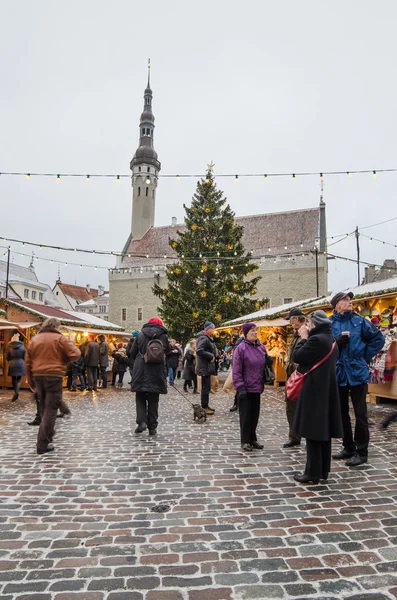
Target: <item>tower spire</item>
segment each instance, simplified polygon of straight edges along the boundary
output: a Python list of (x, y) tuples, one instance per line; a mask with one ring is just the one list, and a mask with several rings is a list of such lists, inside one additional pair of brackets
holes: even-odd
[(148, 58), (148, 79), (147, 88), (150, 89), (150, 65), (151, 67), (150, 62), (150, 58)]

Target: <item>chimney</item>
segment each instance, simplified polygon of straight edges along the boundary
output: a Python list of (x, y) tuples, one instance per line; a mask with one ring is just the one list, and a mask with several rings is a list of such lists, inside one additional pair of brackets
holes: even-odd
[(100, 285), (98, 285), (98, 296), (102, 296), (104, 293), (104, 286)]
[(89, 295), (91, 292), (90, 284), (86, 284), (86, 290)]
[(172, 226), (176, 226), (177, 224), (177, 219), (176, 217), (172, 217)]

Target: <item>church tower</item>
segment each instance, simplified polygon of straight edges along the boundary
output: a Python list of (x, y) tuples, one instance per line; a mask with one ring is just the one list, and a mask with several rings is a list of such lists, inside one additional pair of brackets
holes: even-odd
[(161, 164), (158, 160), (158, 156), (154, 148), (154, 118), (152, 110), (152, 101), (153, 95), (150, 86), (150, 59), (148, 65), (148, 82), (144, 94), (144, 109), (141, 115), (140, 122), (140, 138), (139, 145), (131, 161), (130, 166), (132, 173), (132, 186), (133, 190), (132, 213), (131, 234), (133, 240), (141, 239), (148, 229), (154, 226), (156, 191)]

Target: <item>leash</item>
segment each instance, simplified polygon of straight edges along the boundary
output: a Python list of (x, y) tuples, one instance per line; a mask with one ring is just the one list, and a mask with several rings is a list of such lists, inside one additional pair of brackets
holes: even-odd
[(174, 384), (174, 386), (170, 386), (174, 388), (172, 389), (176, 389), (177, 392), (191, 405), (192, 408), (195, 405), (183, 394), (182, 393)]

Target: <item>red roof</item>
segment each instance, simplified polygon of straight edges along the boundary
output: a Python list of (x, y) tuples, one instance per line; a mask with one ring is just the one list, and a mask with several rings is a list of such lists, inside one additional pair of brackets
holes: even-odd
[(89, 294), (86, 287), (73, 285), (69, 284), (59, 283), (58, 285), (62, 290), (65, 295), (70, 297), (80, 302), (84, 302), (92, 299), (98, 297), (99, 293), (97, 289), (91, 289)]
[[(246, 251), (253, 250), (255, 256), (267, 256), (269, 247), (273, 253), (286, 253), (286, 246), (288, 252), (295, 253), (301, 251), (302, 243), (305, 250), (314, 248), (316, 238), (319, 237), (320, 223), (320, 208), (315, 208), (292, 211), (254, 215), (234, 218), (236, 223), (244, 227), (242, 242)], [(169, 244), (169, 239), (178, 239), (177, 231), (184, 232), (185, 224), (154, 227), (150, 228), (140, 240), (131, 240), (123, 258), (122, 267), (142, 266), (153, 263), (153, 258), (146, 259), (145, 255), (160, 257), (166, 256), (168, 258), (155, 258), (155, 265), (169, 264), (169, 258), (175, 258), (176, 254)], [(140, 254), (142, 258), (133, 255)], [(128, 257), (129, 252), (133, 256)]]
[(12, 301), (14, 305), (19, 306), (19, 305), (25, 307), (26, 309), (34, 311), (46, 317), (53, 317), (57, 318), (61, 320), (74, 321), (85, 321), (77, 317), (71, 315), (60, 309), (53, 307), (29, 302), (21, 301)]

